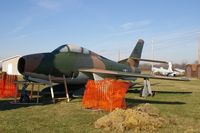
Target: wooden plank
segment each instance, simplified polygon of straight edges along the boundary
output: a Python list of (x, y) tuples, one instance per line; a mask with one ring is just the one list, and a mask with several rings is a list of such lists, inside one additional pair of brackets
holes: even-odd
[(69, 97), (68, 88), (67, 87), (65, 75), (63, 75), (63, 79), (65, 90), (67, 103), (68, 102), (70, 101)]
[(41, 85), (47, 85), (44, 83), (38, 83), (26, 81), (14, 81), (15, 84), (23, 84), (27, 83), (28, 84)]
[(49, 75), (49, 77), (50, 89), (52, 98), (52, 102), (55, 103), (55, 100), (53, 88), (51, 77), (51, 75)]

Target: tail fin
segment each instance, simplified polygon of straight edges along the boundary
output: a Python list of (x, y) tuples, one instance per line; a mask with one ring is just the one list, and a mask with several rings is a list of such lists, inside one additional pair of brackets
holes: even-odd
[(127, 59), (127, 63), (132, 67), (134, 67), (134, 68), (139, 66), (139, 60), (136, 60), (136, 58), (139, 59), (141, 58), (143, 48), (144, 42), (142, 39), (139, 39), (137, 43), (130, 56), (128, 60)]
[(137, 43), (130, 56), (131, 59), (131, 57), (134, 58), (141, 58), (142, 51), (144, 42), (142, 39), (139, 39)]
[(170, 62), (168, 62), (168, 71), (173, 72), (172, 67), (172, 63)]

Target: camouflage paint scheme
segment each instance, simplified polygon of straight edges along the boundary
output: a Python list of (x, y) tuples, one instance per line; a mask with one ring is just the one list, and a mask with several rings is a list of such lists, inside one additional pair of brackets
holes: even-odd
[[(45, 74), (46, 76), (50, 75), (56, 77), (63, 77), (64, 74), (67, 78), (73, 78), (73, 79), (78, 77), (80, 72), (79, 69), (93, 69), (108, 70), (112, 71), (131, 72), (135, 72), (136, 68), (137, 66), (138, 68), (139, 61), (135, 61), (131, 59), (124, 63), (119, 63), (108, 59), (84, 48), (72, 45), (63, 45), (56, 49), (50, 53), (44, 53), (28, 55), (24, 56), (20, 58), (18, 64), (18, 68), (19, 72), (23, 75), (26, 75), (38, 78), (42, 78), (42, 76), (45, 80)], [(130, 57), (135, 57), (140, 58), (144, 42), (143, 40), (138, 40), (137, 44)], [(87, 79), (88, 78), (92, 78), (91, 75), (86, 74)]]
[(104, 78), (107, 78), (128, 79), (134, 80), (138, 77), (143, 78), (161, 78), (156, 76), (144, 75), (140, 74), (139, 64), (139, 60), (141, 57), (144, 41), (139, 39), (129, 58), (118, 62), (113, 61), (86, 49), (75, 45), (63, 45), (59, 47), (53, 51), (49, 53), (44, 53), (28, 55), (24, 56), (19, 59), (18, 65), (18, 69), (21, 74), (29, 77), (47, 80), (49, 75), (53, 77), (63, 77), (63, 74), (66, 78), (68, 83), (79, 84), (86, 83), (88, 79), (94, 79), (94, 73)]

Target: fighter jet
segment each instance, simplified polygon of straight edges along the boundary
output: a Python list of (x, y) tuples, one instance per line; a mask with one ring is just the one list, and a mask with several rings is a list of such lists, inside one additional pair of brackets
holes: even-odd
[[(118, 62), (113, 61), (91, 51), (85, 48), (70, 44), (63, 45), (59, 47), (53, 51), (49, 53), (43, 53), (28, 55), (21, 57), (18, 62), (18, 71), (23, 75), (29, 80), (38, 81), (38, 82), (42, 80), (48, 81), (50, 76), (56, 78), (65, 76), (67, 84), (84, 84), (89, 80), (87, 79), (100, 80), (106, 78), (121, 79), (134, 81), (138, 78), (144, 78), (145, 80), (151, 78), (157, 79), (178, 80), (182, 80), (170, 77), (162, 77), (158, 76), (148, 75), (141, 74), (141, 71), (139, 67), (139, 61), (141, 60), (141, 56), (144, 43), (143, 39), (139, 39), (135, 47), (132, 52), (128, 58)], [(147, 87), (149, 82), (145, 82)], [(59, 82), (58, 80), (53, 82)]]
[(174, 77), (179, 76), (183, 76), (185, 72), (185, 70), (180, 69), (176, 68), (175, 67), (173, 71), (172, 67), (172, 63), (170, 62), (164, 62), (168, 64), (168, 69), (166, 69), (162, 67), (159, 68), (157, 67), (152, 66), (152, 73), (155, 74), (159, 74), (160, 75)]
[[(108, 76), (114, 78), (118, 78), (124, 76), (119, 74), (114, 74), (114, 72), (121, 72), (125, 74), (132, 73), (140, 73), (140, 70), (138, 68), (139, 62), (131, 59), (127, 60), (127, 63), (125, 64), (112, 61), (87, 49), (75, 45), (67, 44), (68, 45), (63, 45), (59, 47), (53, 51), (49, 53), (44, 53), (28, 55), (24, 56), (19, 59), (18, 65), (18, 69), (21, 74), (25, 75), (29, 78), (48, 79), (48, 75), (56, 77), (61, 77), (65, 75), (68, 83), (76, 83), (74, 84), (85, 83), (89, 79), (94, 79), (98, 77), (98, 76), (103, 78)], [(144, 42), (143, 40), (138, 40), (137, 44), (130, 57), (136, 57), (140, 58)]]
[[(135, 47), (130, 55), (127, 59), (117, 62), (108, 59), (89, 50), (85, 48), (70, 44), (63, 45), (59, 47), (53, 51), (49, 53), (43, 53), (27, 55), (20, 58), (18, 62), (18, 70), (20, 73), (28, 78), (48, 80), (48, 76), (50, 75), (54, 77), (61, 77), (65, 76), (67, 80), (67, 83), (74, 84), (86, 83), (88, 79), (92, 79), (96, 80), (106, 78), (125, 79), (130, 77), (134, 79), (138, 77), (141, 78), (162, 78), (158, 76), (147, 75), (141, 74), (140, 75), (141, 71), (139, 67), (139, 61), (141, 57), (144, 41), (141, 39), (139, 39)], [(166, 78), (169, 79), (171, 78)]]

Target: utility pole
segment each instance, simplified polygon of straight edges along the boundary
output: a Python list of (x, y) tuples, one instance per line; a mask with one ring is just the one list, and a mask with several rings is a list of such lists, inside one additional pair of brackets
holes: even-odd
[(121, 57), (120, 56), (120, 48), (118, 51), (118, 60), (119, 62)]
[[(152, 60), (154, 60), (154, 40), (152, 38), (151, 44), (152, 56)], [(154, 64), (152, 61), (152, 69)]]
[(198, 32), (198, 64), (200, 64), (200, 32)]

